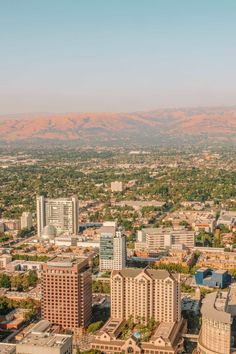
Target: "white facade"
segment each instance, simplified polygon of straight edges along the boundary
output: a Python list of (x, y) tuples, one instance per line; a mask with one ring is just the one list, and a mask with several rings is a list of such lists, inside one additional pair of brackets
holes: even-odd
[(115, 236), (113, 242), (113, 247), (114, 251), (113, 256), (113, 270), (118, 270), (123, 269), (126, 265), (126, 239), (124, 235), (123, 235), (121, 231), (116, 231)]
[(42, 236), (42, 232), (45, 226), (51, 225), (56, 228), (57, 236), (64, 233), (68, 233), (70, 235), (78, 235), (78, 212), (79, 208), (78, 201), (77, 197), (66, 198), (50, 199), (40, 195), (37, 199), (37, 220), (38, 236), (40, 237)]
[(160, 249), (167, 249), (173, 246), (178, 245), (182, 245), (187, 248), (192, 249), (195, 244), (195, 234), (193, 231), (183, 230), (173, 230), (158, 228), (147, 228), (137, 232), (137, 241), (135, 244), (135, 250), (145, 249), (148, 251), (154, 251)]
[(32, 225), (33, 225), (32, 222), (32, 216), (31, 212), (23, 212), (21, 218), (21, 229), (27, 228), (25, 229), (31, 229)]

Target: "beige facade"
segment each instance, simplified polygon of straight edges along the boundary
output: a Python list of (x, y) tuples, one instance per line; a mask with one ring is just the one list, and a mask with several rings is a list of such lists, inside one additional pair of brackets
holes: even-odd
[(204, 267), (216, 269), (225, 269), (229, 270), (234, 269), (236, 268), (236, 253), (234, 252), (230, 252), (224, 251), (223, 247), (222, 249), (213, 248), (199, 247), (195, 249), (200, 250), (201, 254), (198, 260), (198, 266), (200, 267)]
[(16, 354), (16, 346), (15, 344), (1, 343), (0, 344), (0, 353), (3, 354)]
[(182, 336), (186, 331), (186, 324), (184, 320), (174, 323), (159, 323), (148, 341), (143, 341), (135, 337), (135, 335), (128, 336), (126, 339), (121, 339), (120, 334), (121, 330), (125, 323), (122, 321), (110, 319), (96, 335), (91, 344), (91, 349), (96, 349), (106, 354), (135, 354), (175, 354), (183, 352), (183, 340)]
[(85, 327), (90, 323), (92, 306), (92, 280), (90, 272), (88, 270), (88, 259), (79, 259), (59, 256), (43, 265), (42, 280), (42, 317), (54, 324), (60, 325), (63, 329), (76, 330), (80, 327)]
[[(106, 354), (130, 353), (141, 354), (176, 354), (183, 352), (183, 334), (187, 332), (186, 323), (181, 317), (180, 304), (180, 292), (179, 279), (177, 279), (167, 271), (163, 270), (156, 270), (148, 268), (140, 269), (125, 268), (119, 271), (113, 271), (111, 278), (111, 318), (95, 335), (91, 344), (91, 348), (99, 350)], [(139, 332), (139, 324), (147, 325), (150, 319), (155, 320), (153, 329), (147, 337), (143, 337)], [(124, 336), (123, 330), (128, 325), (129, 330)], [(127, 324), (132, 320), (133, 326)]]
[(31, 212), (23, 212), (20, 220), (21, 225), (21, 229), (31, 229), (31, 228), (33, 225), (32, 220), (32, 216)]
[(124, 319), (128, 320), (131, 315), (135, 323), (141, 320), (141, 322), (146, 322), (153, 317), (156, 321), (171, 322), (175, 322), (181, 320), (180, 297), (180, 285), (176, 278), (167, 271), (163, 270), (158, 270), (146, 268), (144, 269), (130, 269), (126, 268), (119, 271), (113, 271), (111, 278), (111, 317), (117, 319)]
[(176, 230), (161, 228), (149, 228), (138, 231), (137, 237), (137, 241), (135, 244), (135, 250), (146, 250), (147, 252), (151, 252), (156, 251), (160, 249), (167, 249), (177, 245), (182, 245), (187, 248), (192, 249), (195, 244), (195, 232), (182, 229), (184, 230)]
[(12, 256), (8, 254), (4, 254), (0, 256), (0, 269), (6, 269), (8, 264), (11, 263), (12, 259)]
[(202, 324), (199, 336), (198, 343), (197, 352), (200, 354), (229, 354), (235, 351), (233, 349), (231, 346), (233, 345), (235, 346), (233, 342), (235, 341), (233, 334), (232, 329), (233, 320), (236, 315), (236, 289), (235, 285), (232, 285), (229, 292), (215, 292), (207, 295), (203, 303), (201, 311), (202, 313)]
[[(12, 220), (14, 219), (1, 219), (0, 223), (2, 224), (0, 225), (3, 225), (3, 230), (1, 231), (16, 231), (20, 230), (20, 220), (16, 219)], [(1, 227), (2, 230), (2, 226)]]
[(47, 333), (31, 332), (23, 339), (22, 343), (16, 344), (16, 354), (40, 354), (38, 353), (47, 354), (72, 354), (72, 336), (68, 335), (57, 334)]

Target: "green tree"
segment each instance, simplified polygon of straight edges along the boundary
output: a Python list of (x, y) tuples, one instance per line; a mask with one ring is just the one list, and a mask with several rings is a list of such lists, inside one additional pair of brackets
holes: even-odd
[(37, 271), (35, 270), (30, 270), (28, 274), (28, 283), (29, 287), (34, 286), (32, 287), (36, 286), (37, 282), (38, 282), (38, 278)]
[(99, 330), (103, 325), (103, 321), (96, 321), (98, 322), (91, 323), (88, 327), (87, 332), (89, 333), (93, 333)]
[(10, 278), (7, 274), (1, 274), (0, 277), (0, 287), (3, 288), (9, 288), (11, 287), (11, 283)]

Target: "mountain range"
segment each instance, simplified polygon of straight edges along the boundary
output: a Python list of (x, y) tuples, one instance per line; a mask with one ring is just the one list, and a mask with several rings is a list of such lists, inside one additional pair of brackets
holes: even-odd
[(193, 139), (201, 141), (202, 139), (212, 141), (227, 141), (236, 142), (236, 107), (221, 107), (214, 108), (201, 108), (167, 109), (144, 112), (124, 113), (74, 113), (56, 114), (46, 113), (30, 114), (10, 115), (0, 116), (0, 142), (32, 142), (36, 141), (63, 142), (71, 141), (91, 144), (95, 143), (130, 142), (141, 142), (154, 143), (158, 141), (187, 141)]

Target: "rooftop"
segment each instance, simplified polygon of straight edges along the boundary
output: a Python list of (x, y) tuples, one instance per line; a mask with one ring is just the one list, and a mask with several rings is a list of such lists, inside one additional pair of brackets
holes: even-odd
[(215, 321), (222, 322), (227, 324), (231, 324), (231, 314), (227, 312), (226, 307), (227, 309), (227, 304), (229, 293), (220, 291), (221, 292), (214, 292), (207, 295), (203, 301), (201, 312), (203, 316)]
[(138, 276), (138, 275), (142, 273), (147, 275), (153, 279), (161, 279), (172, 278), (171, 274), (166, 270), (153, 269), (146, 267), (148, 268), (143, 269), (135, 268), (125, 268), (119, 271), (114, 271), (112, 272), (112, 276), (114, 276), (117, 274), (119, 274), (125, 277), (134, 278)]
[(3, 354), (15, 354), (16, 350), (16, 346), (17, 345), (13, 344), (0, 343), (0, 353)]
[(47, 265), (53, 267), (71, 267), (75, 264), (80, 264), (84, 263), (85, 259), (81, 258), (77, 258), (73, 256), (65, 256), (59, 255), (61, 256), (56, 256), (56, 257), (52, 259), (47, 262)]
[(71, 340), (72, 336), (68, 335), (56, 334), (45, 333), (39, 332), (33, 332), (35, 331), (31, 332), (24, 338), (20, 344), (21, 345), (25, 344), (34, 346), (45, 347), (52, 347), (50, 348), (60, 347), (69, 340)]
[(151, 339), (154, 340), (160, 337), (164, 338), (165, 339), (169, 339), (171, 335), (172, 331), (175, 326), (175, 323), (161, 322), (157, 328)]
[(107, 234), (112, 234), (113, 236), (115, 235), (116, 227), (114, 226), (102, 226), (99, 231), (100, 234), (105, 234), (109, 233)]

